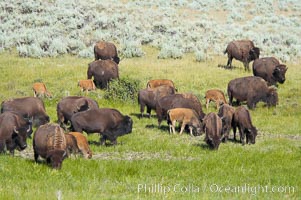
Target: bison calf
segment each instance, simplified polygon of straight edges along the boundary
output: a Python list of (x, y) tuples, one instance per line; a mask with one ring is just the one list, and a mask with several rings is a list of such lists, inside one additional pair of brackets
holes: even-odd
[(217, 150), (223, 138), (222, 137), (222, 121), (218, 115), (214, 113), (210, 112), (212, 113), (208, 113), (203, 119), (203, 130), (205, 133), (205, 141), (209, 146), (210, 148), (215, 149)]
[(80, 80), (78, 81), (78, 85), (81, 89), (82, 92), (86, 91), (87, 94), (89, 92), (87, 91), (96, 90), (96, 87), (92, 79), (88, 79), (86, 80)]
[(147, 82), (147, 86), (145, 87), (150, 88), (155, 88), (160, 86), (165, 85), (175, 88), (174, 82), (172, 80), (166, 79), (153, 79), (155, 80), (150, 80)]
[(189, 126), (190, 134), (192, 137), (193, 135), (193, 128), (197, 129), (196, 130), (196, 134), (199, 135), (201, 134), (201, 123), (200, 123), (198, 114), (193, 110), (188, 108), (175, 108), (167, 111), (167, 122), (169, 126), (169, 130), (171, 134), (172, 131), (175, 135), (175, 128), (176, 122), (179, 122), (181, 125), (180, 134), (182, 134), (185, 127), (187, 125)]
[(86, 158), (90, 158), (88, 159), (92, 158), (92, 151), (90, 149), (87, 139), (82, 133), (76, 132), (69, 132), (69, 134), (75, 137), (77, 144), (78, 147), (80, 152), (81, 152), (85, 159)]
[(223, 141), (226, 142), (228, 140), (230, 132), (232, 125), (232, 121), (235, 110), (235, 108), (227, 104), (225, 104), (221, 106), (218, 112), (218, 116), (222, 119), (222, 127)]
[(246, 136), (246, 141), (247, 145), (249, 143), (255, 144), (255, 140), (257, 135), (257, 130), (252, 124), (251, 117), (249, 111), (243, 106), (239, 106), (235, 111), (232, 124), (234, 136), (234, 140), (236, 140), (236, 129), (238, 126), (240, 135), (240, 140), (243, 145), (245, 144), (244, 140), (245, 134)]
[(45, 97), (51, 98), (52, 96), (52, 95), (47, 89), (45, 84), (43, 83), (37, 82), (33, 84), (32, 88), (34, 92), (34, 97), (42, 97), (47, 96)]
[(206, 104), (207, 111), (209, 106), (210, 101), (214, 101), (216, 104), (217, 109), (219, 109), (219, 106), (223, 104), (227, 104), (227, 102), (225, 98), (224, 94), (221, 90), (215, 89), (209, 89), (211, 90), (207, 90), (205, 94)]

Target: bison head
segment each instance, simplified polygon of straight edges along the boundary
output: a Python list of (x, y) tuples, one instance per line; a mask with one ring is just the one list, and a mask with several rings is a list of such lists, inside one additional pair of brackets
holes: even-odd
[(250, 61), (258, 59), (260, 55), (260, 49), (256, 47), (252, 48), (249, 52), (249, 59), (248, 60)]
[(32, 132), (31, 126), (27, 127), (29, 128), (23, 128), (25, 127), (17, 128), (15, 125), (14, 130), (14, 131), (12, 135), (12, 140), (13, 138), (14, 143), (17, 147), (18, 150), (21, 151), (19, 150), (24, 150), (27, 146), (26, 140), (29, 133)]
[(278, 94), (276, 90), (272, 85), (270, 88), (269, 86), (266, 102), (268, 107), (272, 106), (276, 106), (278, 103)]
[(257, 129), (255, 127), (251, 127), (253, 128), (247, 130), (247, 137), (246, 135), (247, 139), (247, 143), (255, 144), (255, 140), (257, 135)]
[(287, 69), (286, 65), (277, 65), (274, 70), (273, 73), (273, 77), (277, 82), (281, 83), (281, 84), (285, 82), (285, 74), (287, 70)]
[(52, 150), (47, 153), (46, 159), (48, 164), (51, 164), (52, 168), (55, 169), (60, 169), (62, 165), (63, 160), (67, 157), (67, 154), (65, 150)]
[(210, 138), (212, 137), (208, 137), (206, 141), (206, 142), (209, 146), (211, 149), (216, 150), (218, 149), (220, 144), (222, 140), (221, 138), (216, 137)]

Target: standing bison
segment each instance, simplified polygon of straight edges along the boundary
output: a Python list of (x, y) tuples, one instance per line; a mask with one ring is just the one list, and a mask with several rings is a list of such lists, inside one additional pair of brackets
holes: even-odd
[(166, 79), (153, 79), (155, 80), (150, 80), (147, 82), (147, 86), (145, 87), (150, 88), (155, 88), (160, 86), (165, 85), (175, 88), (174, 82), (172, 80)]
[(235, 108), (227, 104), (224, 104), (219, 108), (218, 115), (222, 120), (222, 124), (223, 132), (222, 130), (223, 137), (223, 141), (226, 142), (228, 140), (230, 132), (232, 125), (232, 121), (235, 110)]
[(12, 111), (16, 112), (24, 116), (31, 118), (33, 118), (33, 125), (35, 126), (39, 126), (48, 123), (50, 120), (49, 116), (46, 113), (45, 107), (43, 101), (40, 99), (36, 97), (24, 97), (22, 98), (17, 98), (10, 100), (9, 100), (2, 102), (1, 107), (1, 112)]
[(281, 83), (282, 84), (284, 83), (286, 79), (285, 76), (287, 69), (286, 65), (280, 64), (278, 60), (276, 58), (272, 57), (267, 57), (263, 58), (257, 59), (253, 62), (253, 72), (254, 76), (258, 76), (262, 78), (269, 83), (267, 84), (269, 85), (273, 85), (277, 86), (277, 82)]
[(266, 103), (268, 107), (272, 106), (276, 106), (278, 102), (278, 94), (274, 87), (268, 87), (268, 86), (265, 80), (259, 77), (254, 76), (250, 76), (248, 77), (244, 77), (238, 78), (231, 80), (228, 84), (227, 92), (229, 97), (229, 104), (232, 105), (233, 99), (234, 98), (236, 98), (238, 104), (243, 101), (247, 101), (247, 104), (248, 108), (253, 109), (259, 101), (262, 101)]
[(63, 129), (57, 124), (46, 124), (39, 127), (34, 134), (33, 146), (34, 152), (34, 158), (37, 163), (38, 161), (38, 157), (40, 156), (45, 159), (48, 164), (51, 164), (52, 168), (56, 169), (60, 169), (62, 165), (63, 160), (67, 157), (67, 145), (65, 135)]
[(245, 70), (249, 70), (249, 63), (254, 60), (258, 58), (259, 58), (260, 52), (259, 48), (255, 47), (253, 42), (249, 40), (236, 40), (238, 41), (233, 41), (229, 43), (224, 53), (227, 53), (228, 57), (227, 67), (233, 68), (232, 67), (232, 59), (235, 58), (235, 59), (240, 61), (243, 62)]
[(120, 60), (119, 56), (118, 58), (117, 50), (116, 46), (112, 43), (109, 42), (99, 41), (95, 44), (94, 49), (95, 60), (100, 60), (98, 59), (105, 60), (110, 60), (112, 59), (115, 63), (119, 64)]
[(79, 112), (73, 115), (71, 119), (71, 123), (73, 128), (73, 131), (80, 132), (84, 131), (89, 134), (90, 133), (98, 133), (102, 136), (101, 141), (102, 146), (108, 138), (115, 146), (117, 143), (117, 137), (126, 134), (131, 133), (132, 129), (133, 122), (131, 118), (127, 116), (122, 115), (119, 111), (115, 109), (105, 108), (98, 109), (93, 109), (82, 112)]
[(72, 115), (78, 112), (84, 111), (90, 109), (98, 108), (98, 103), (95, 101), (87, 97), (75, 96), (68, 96), (59, 101), (57, 105), (57, 116), (59, 125), (64, 128), (67, 129), (66, 127), (68, 123), (71, 119)]
[(20, 115), (18, 113), (12, 112), (5, 112), (0, 115), (0, 153), (5, 153), (5, 149), (9, 151), (11, 155), (14, 155), (14, 151), (17, 147), (18, 150), (23, 150), (27, 147), (26, 138), (31, 135), (32, 131), (32, 129), (31, 122), (26, 120)]
[(203, 119), (203, 130), (205, 133), (205, 141), (209, 146), (212, 150), (213, 149), (217, 150), (223, 138), (222, 137), (222, 121), (219, 116), (215, 113), (211, 112), (212, 113), (208, 113)]
[(102, 89), (107, 88), (108, 83), (113, 79), (119, 79), (119, 73), (118, 66), (114, 61), (108, 60), (98, 60), (96, 61), (91, 62), (93, 63), (89, 63), (87, 73), (87, 79), (92, 79), (93, 76), (94, 78), (94, 83), (96, 86), (97, 87)]

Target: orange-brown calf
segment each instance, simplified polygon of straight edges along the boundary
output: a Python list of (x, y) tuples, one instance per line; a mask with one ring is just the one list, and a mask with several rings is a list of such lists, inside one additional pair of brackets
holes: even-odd
[(85, 91), (87, 92), (92, 90), (96, 90), (95, 84), (94, 83), (92, 79), (88, 79), (86, 80), (80, 80), (78, 81), (78, 85), (81, 89), (82, 92)]
[(209, 89), (211, 90), (207, 90), (205, 94), (206, 102), (206, 108), (208, 109), (210, 101), (214, 101), (216, 104), (217, 109), (219, 109), (219, 106), (223, 104), (227, 104), (227, 102), (225, 98), (224, 94), (221, 90), (215, 89)]
[(78, 148), (85, 158), (90, 158), (88, 159), (92, 158), (92, 151), (90, 149), (87, 139), (82, 133), (76, 132), (69, 132), (69, 134), (73, 135), (76, 139)]
[(44, 83), (38, 82), (37, 82), (33, 84), (32, 88), (34, 92), (34, 97), (43, 97), (45, 96), (49, 98), (52, 97), (51, 93), (47, 91), (47, 89)]
[(164, 79), (156, 79), (148, 81), (147, 86), (147, 88), (155, 88), (159, 86), (166, 85), (170, 86), (174, 88), (175, 88), (174, 84), (172, 80)]

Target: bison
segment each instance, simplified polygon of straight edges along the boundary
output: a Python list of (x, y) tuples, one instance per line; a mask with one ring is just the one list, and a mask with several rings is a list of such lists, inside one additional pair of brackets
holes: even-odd
[(57, 105), (57, 114), (58, 122), (60, 125), (62, 127), (66, 129), (68, 128), (66, 127), (71, 118), (73, 114), (90, 109), (97, 108), (99, 107), (97, 102), (87, 97), (77, 96), (69, 96), (60, 100)]
[(95, 44), (94, 49), (95, 60), (100, 60), (98, 59), (105, 60), (109, 60), (113, 59), (114, 62), (118, 64), (119, 64), (120, 60), (120, 58), (118, 56), (117, 50), (116, 46), (112, 43), (103, 41), (99, 41)]
[(67, 133), (75, 137), (79, 150), (84, 157), (85, 158), (90, 158), (88, 159), (92, 158), (92, 151), (90, 149), (87, 139), (82, 133), (76, 132), (71, 132)]
[(5, 148), (9, 151), (11, 155), (14, 155), (14, 151), (17, 147), (18, 150), (23, 150), (27, 147), (26, 138), (31, 135), (32, 131), (32, 126), (30, 121), (29, 120), (25, 120), (21, 115), (15, 112), (7, 112), (0, 114), (0, 153), (5, 153)]
[(205, 94), (206, 104), (207, 111), (209, 106), (210, 101), (214, 101), (216, 104), (217, 109), (219, 109), (219, 106), (223, 104), (227, 104), (227, 102), (225, 98), (224, 94), (221, 90), (215, 89), (209, 89), (211, 90), (207, 90)]
[(159, 86), (165, 85), (175, 88), (174, 82), (172, 80), (166, 79), (156, 79), (152, 80), (149, 80), (147, 83), (147, 84), (146, 88), (155, 88)]
[(53, 97), (52, 96), (52, 95), (47, 89), (45, 84), (40, 82), (37, 82), (33, 84), (32, 88), (34, 92), (34, 97), (45, 97), (45, 96), (49, 98)]
[(96, 90), (96, 89), (95, 85), (92, 79), (87, 79), (89, 80), (80, 80), (78, 81), (78, 85), (81, 89), (81, 93), (82, 92), (86, 91), (87, 94), (89, 92), (87, 91)]
[(122, 135), (131, 133), (132, 129), (133, 122), (131, 118), (127, 116), (122, 115), (119, 111), (115, 109), (105, 108), (98, 109), (91, 109), (83, 112), (79, 112), (75, 114), (71, 117), (72, 131), (78, 132), (82, 132), (84, 131), (89, 134), (90, 133), (98, 133), (103, 136), (100, 141), (101, 145), (105, 144), (106, 140), (109, 139), (115, 146), (117, 143), (117, 137)]
[(167, 111), (167, 122), (169, 126), (169, 130), (171, 134), (172, 131), (175, 135), (175, 130), (176, 122), (178, 122), (183, 125), (181, 125), (180, 134), (182, 134), (186, 125), (189, 125), (190, 135), (193, 136), (193, 129), (197, 130), (196, 131), (196, 135), (200, 135), (201, 133), (201, 125), (198, 114), (193, 110), (188, 108), (175, 108)]
[(256, 47), (255, 47), (253, 42), (249, 40), (236, 40), (238, 41), (233, 41), (229, 43), (225, 51), (224, 50), (225, 55), (227, 52), (228, 58), (227, 67), (233, 68), (232, 67), (232, 59), (235, 58), (235, 59), (240, 61), (243, 62), (245, 70), (249, 70), (249, 63), (254, 60), (258, 58), (259, 58), (260, 53), (260, 49)]
[(262, 101), (266, 103), (268, 107), (272, 106), (276, 106), (278, 102), (278, 94), (275, 88), (273, 87), (268, 87), (268, 86), (265, 80), (259, 77), (253, 76), (247, 76), (249, 77), (244, 77), (238, 78), (231, 80), (228, 84), (227, 92), (229, 97), (229, 104), (232, 105), (233, 98), (236, 98), (238, 104), (243, 101), (247, 101), (247, 104), (248, 108), (253, 109), (259, 101)]
[(235, 108), (227, 104), (224, 104), (219, 108), (218, 115), (222, 120), (222, 127), (223, 141), (226, 142), (228, 140), (230, 132), (232, 125), (232, 121), (235, 110)]
[(151, 110), (156, 108), (156, 103), (158, 99), (171, 94), (175, 94), (175, 89), (172, 87), (166, 85), (162, 85), (153, 89), (150, 88), (142, 89), (138, 92), (138, 104), (140, 105), (140, 109), (141, 117), (143, 117), (144, 109), (146, 105), (147, 108), (147, 113), (150, 118), (151, 116)]
[(198, 115), (200, 120), (203, 119), (204, 115), (205, 115), (202, 110), (202, 107), (200, 102), (196, 96), (192, 94), (171, 94), (173, 95), (168, 95), (161, 98), (157, 101), (156, 106), (156, 112), (158, 119), (158, 126), (160, 126), (163, 119), (167, 119), (167, 112), (169, 109), (176, 108), (190, 108), (194, 110), (195, 110)]
[(96, 86), (97, 87), (102, 89), (107, 88), (109, 81), (113, 80), (114, 79), (119, 79), (119, 74), (118, 65), (114, 62), (110, 60), (96, 60), (98, 61), (94, 61), (88, 64), (87, 77), (87, 79), (92, 79), (93, 76), (94, 78), (94, 83)]
[(246, 142), (247, 144), (252, 143), (250, 144), (255, 144), (255, 140), (257, 135), (257, 129), (252, 124), (251, 117), (249, 111), (243, 106), (239, 106), (241, 107), (236, 108), (233, 118), (233, 120), (232, 124), (234, 136), (234, 140), (236, 140), (236, 129), (238, 126), (240, 135), (240, 140), (243, 146), (245, 144), (244, 139), (245, 135), (246, 137)]
[(287, 69), (286, 65), (280, 64), (278, 60), (274, 57), (266, 57), (264, 58), (256, 59), (253, 63), (253, 75), (256, 76), (263, 78), (264, 80), (268, 82), (268, 85), (273, 85), (277, 86), (277, 82), (279, 82), (281, 84), (283, 84), (285, 82), (286, 78), (285, 79), (285, 74), (288, 68)]
[(33, 125), (36, 127), (48, 123), (50, 120), (49, 116), (46, 113), (44, 102), (40, 99), (36, 97), (24, 97), (22, 98), (16, 98), (11, 100), (3, 101), (1, 105), (1, 111), (2, 113), (8, 111), (14, 111), (19, 113), (23, 116), (25, 116), (29, 118), (33, 118)]
[(78, 146), (76, 138), (73, 135), (69, 134), (65, 134), (66, 143), (66, 147), (67, 157), (70, 157), (71, 154), (74, 154), (75, 155), (79, 153), (80, 151), (79, 147)]
[(60, 169), (62, 165), (63, 160), (67, 157), (67, 145), (65, 136), (64, 131), (58, 124), (53, 124), (49, 123), (39, 127), (35, 132), (33, 142), (34, 158), (37, 163), (38, 161), (39, 156), (40, 156), (45, 159), (46, 159), (47, 164), (49, 164), (55, 169)]
[(211, 112), (212, 113), (208, 113), (203, 119), (203, 130), (205, 133), (205, 141), (209, 146), (211, 148), (217, 150), (223, 138), (222, 137), (222, 121), (219, 116), (215, 113)]

